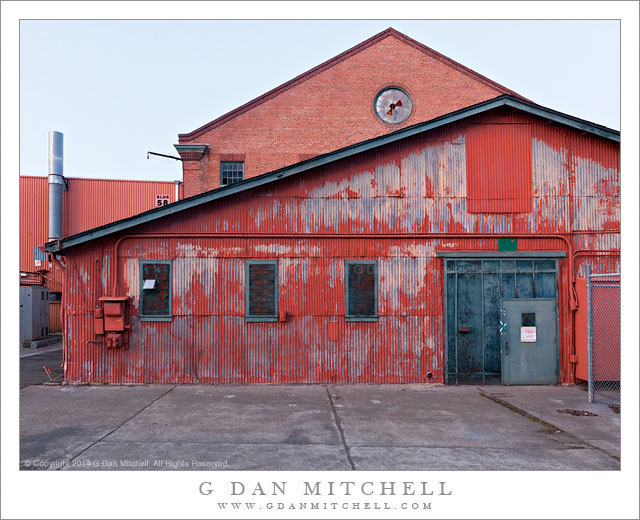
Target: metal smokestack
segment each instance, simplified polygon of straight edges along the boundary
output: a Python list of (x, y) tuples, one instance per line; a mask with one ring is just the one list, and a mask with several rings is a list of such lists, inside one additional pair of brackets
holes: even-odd
[(49, 224), (48, 241), (58, 240), (62, 240), (62, 202), (64, 186), (63, 169), (63, 134), (56, 131), (49, 131), (49, 157), (48, 176), (49, 198)]

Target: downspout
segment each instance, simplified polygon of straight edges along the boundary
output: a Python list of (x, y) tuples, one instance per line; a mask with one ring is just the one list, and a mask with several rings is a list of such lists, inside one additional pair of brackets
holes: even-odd
[[(575, 381), (576, 362), (571, 360), (576, 358), (575, 333), (575, 317), (578, 307), (577, 292), (575, 286), (575, 275), (573, 274), (574, 258), (572, 254), (568, 261), (570, 269), (572, 274), (569, 278), (569, 289), (571, 298), (569, 308), (569, 327), (570, 331), (569, 354), (569, 365), (571, 382)], [(569, 206), (568, 210), (569, 234), (573, 246), (574, 233), (573, 224), (573, 216), (574, 202), (573, 198), (575, 179), (575, 166), (573, 160), (573, 153), (571, 140), (569, 135), (564, 128), (560, 127), (557, 129), (564, 135), (566, 144), (567, 156), (566, 162), (568, 173), (568, 202)]]
[[(573, 151), (571, 138), (569, 134), (565, 129), (560, 127), (559, 131), (564, 135), (566, 144), (567, 154), (568, 185), (569, 219), (569, 232), (573, 246), (573, 238), (577, 235), (586, 235), (607, 234), (611, 232), (607, 231), (587, 230), (574, 230), (573, 220), (574, 212), (575, 168), (576, 168)], [(570, 307), (570, 359), (576, 357), (575, 332), (575, 319), (579, 304), (575, 286), (576, 280), (575, 275), (576, 271), (575, 264), (575, 259), (579, 256), (589, 256), (601, 254), (620, 254), (619, 249), (618, 251), (598, 250), (592, 250), (588, 249), (580, 249), (573, 252), (569, 261), (572, 274), (569, 281), (571, 294)], [(570, 362), (572, 379), (575, 382), (575, 376), (576, 362)], [(617, 230), (612, 233), (618, 233), (621, 231)]]

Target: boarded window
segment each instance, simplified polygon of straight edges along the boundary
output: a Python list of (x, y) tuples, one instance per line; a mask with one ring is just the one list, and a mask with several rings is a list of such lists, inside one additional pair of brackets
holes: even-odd
[(346, 264), (346, 319), (366, 321), (377, 319), (376, 270), (376, 261), (348, 261)]
[(248, 261), (246, 265), (246, 318), (250, 321), (273, 321), (277, 320), (277, 261)]
[(467, 129), (466, 145), (467, 193), (467, 210), (471, 213), (528, 213), (532, 211), (532, 187), (531, 126), (527, 124), (506, 124), (470, 124)]
[(140, 319), (145, 320), (167, 321), (171, 319), (171, 261), (141, 261), (140, 304)]

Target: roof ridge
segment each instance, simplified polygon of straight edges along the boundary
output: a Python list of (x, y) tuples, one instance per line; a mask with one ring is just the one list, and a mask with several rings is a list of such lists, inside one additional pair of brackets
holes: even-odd
[(385, 31), (404, 42), (413, 46), (422, 51), (443, 62), (462, 73), (487, 85), (499, 91), (503, 94), (508, 94), (526, 101), (532, 102), (532, 101), (494, 81), (466, 66), (444, 55), (414, 39), (390, 27)]
[(527, 101), (531, 101), (482, 75), (446, 56), (415, 40), (391, 27), (389, 27), (373, 36), (278, 86), (188, 133), (178, 134), (179, 143), (186, 143), (198, 137), (208, 131), (227, 122), (287, 90), (328, 69), (384, 39), (391, 36), (423, 52), (468, 76), (479, 81), (503, 94), (509, 94)]
[(533, 115), (614, 141), (620, 143), (620, 132), (600, 125), (517, 98), (508, 94), (503, 95), (441, 116), (434, 119), (403, 128), (389, 134), (376, 137), (269, 172), (229, 185), (192, 196), (162, 207), (156, 208), (67, 237), (60, 241), (46, 243), (47, 252), (58, 252), (96, 238), (114, 233), (216, 200), (247, 190), (285, 179), (320, 166), (353, 156), (358, 153), (374, 149), (407, 137), (420, 134), (463, 119), (501, 107), (508, 107), (526, 112)]

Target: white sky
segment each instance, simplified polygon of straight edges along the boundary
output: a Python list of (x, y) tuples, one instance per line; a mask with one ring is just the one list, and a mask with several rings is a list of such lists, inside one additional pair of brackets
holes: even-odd
[(620, 24), (618, 20), (566, 21), (559, 20), (449, 21), (386, 20), (376, 21), (247, 21), (165, 21), (23, 20), (20, 25), (20, 173), (24, 175), (47, 175), (47, 131), (58, 130), (65, 134), (65, 175), (73, 177), (85, 177), (166, 180), (182, 179), (179, 162), (156, 158), (146, 159), (147, 150), (176, 156), (177, 133), (189, 132), (391, 26), (539, 104), (616, 129), (620, 129)]

